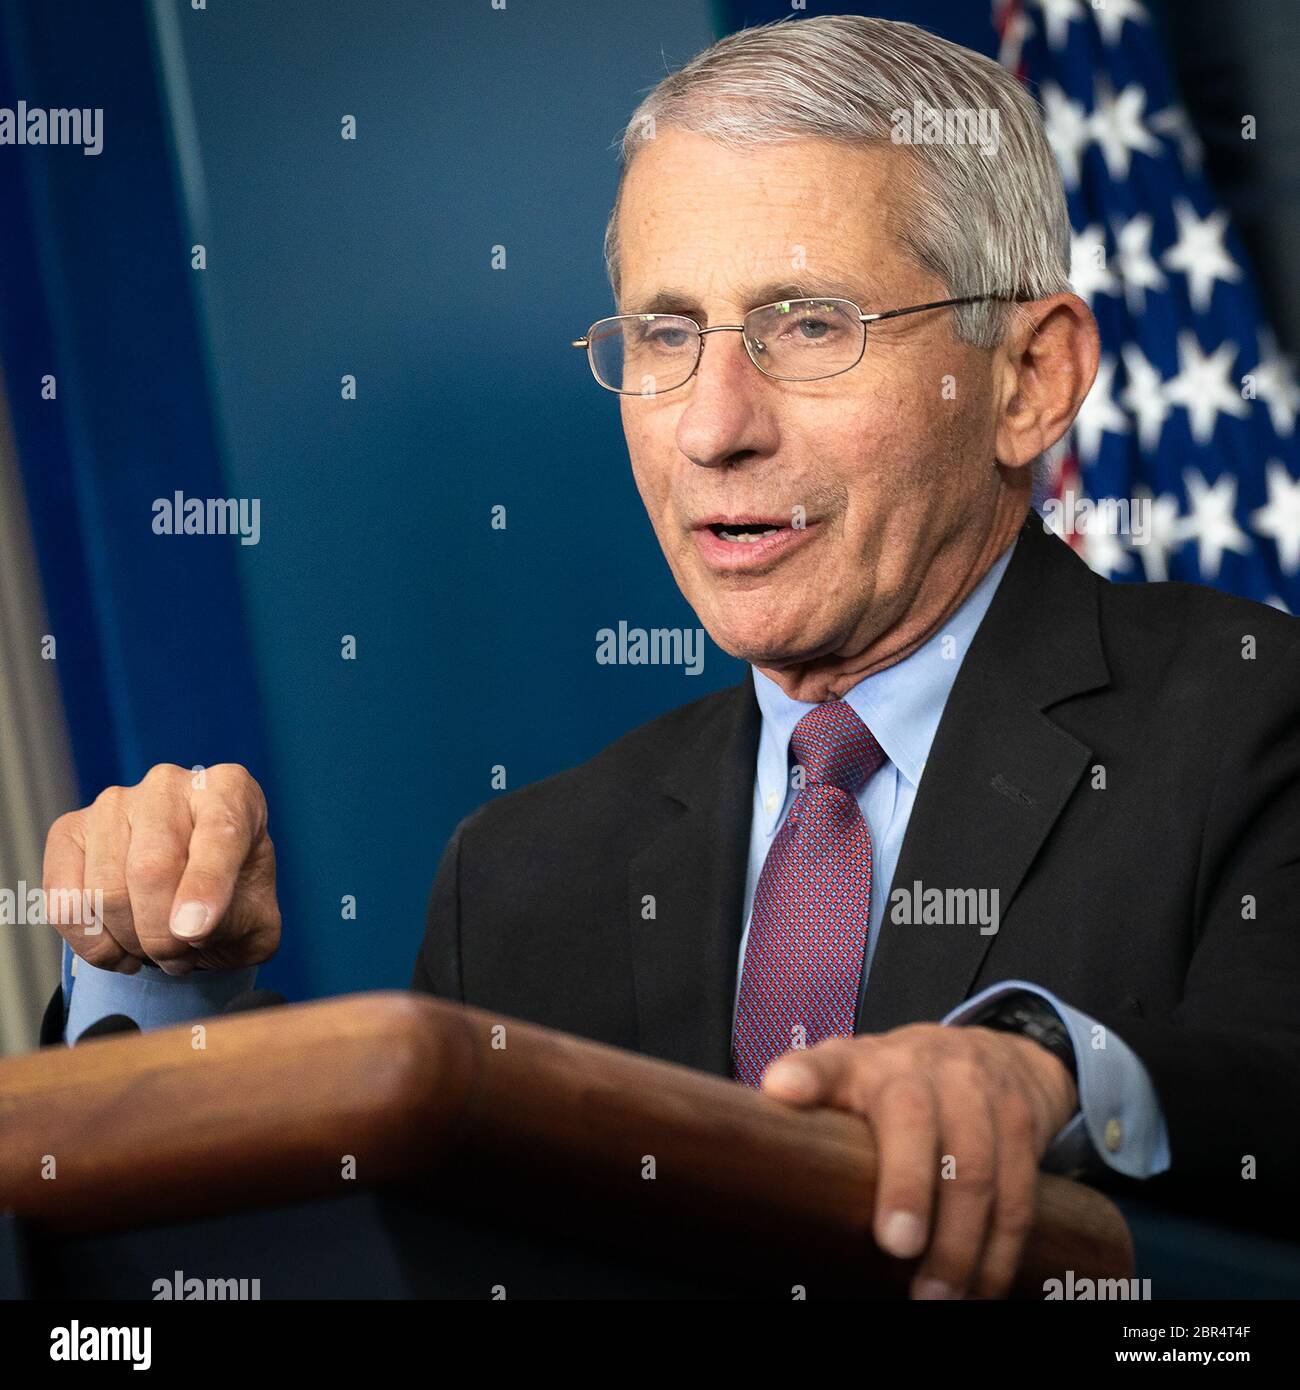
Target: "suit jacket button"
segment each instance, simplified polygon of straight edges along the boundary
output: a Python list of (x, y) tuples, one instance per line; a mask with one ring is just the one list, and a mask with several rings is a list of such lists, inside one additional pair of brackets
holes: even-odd
[(1122, 1125), (1119, 1119), (1113, 1117), (1107, 1121), (1104, 1132), (1104, 1143), (1108, 1152), (1115, 1153), (1120, 1149), (1123, 1141), (1123, 1132)]

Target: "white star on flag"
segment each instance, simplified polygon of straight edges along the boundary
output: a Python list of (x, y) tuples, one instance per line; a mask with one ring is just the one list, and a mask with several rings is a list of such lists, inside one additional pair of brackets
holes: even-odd
[(1095, 507), (1082, 526), (1077, 528), (1082, 540), (1081, 552), (1085, 561), (1095, 572), (1104, 576), (1130, 567), (1131, 562), (1119, 537), (1110, 530), (1108, 519), (1101, 507)]
[(1281, 438), (1293, 434), (1297, 412), (1300, 407), (1300, 391), (1294, 378), (1292, 359), (1281, 352), (1274, 336), (1268, 329), (1261, 329), (1259, 335), (1261, 359), (1253, 374), (1256, 398), (1266, 403), (1273, 429)]
[(1146, 292), (1152, 290), (1164, 290), (1168, 281), (1150, 255), (1150, 246), (1155, 222), (1149, 214), (1140, 214), (1115, 228), (1116, 249), (1111, 259), (1122, 281), (1127, 305), (1131, 314), (1138, 315), (1143, 311)]
[(1203, 353), (1193, 331), (1184, 329), (1178, 335), (1179, 373), (1164, 384), (1167, 401), (1187, 409), (1193, 439), (1199, 444), (1208, 444), (1213, 434), (1218, 414), (1222, 412), (1241, 418), (1249, 413), (1249, 404), (1234, 387), (1230, 377), (1237, 350), (1234, 342), (1224, 342), (1211, 354)]
[(1076, 234), (1071, 233), (1071, 258), (1070, 281), (1076, 293), (1091, 304), (1095, 294), (1119, 295), (1122, 291), (1121, 283), (1107, 267), (1104, 234), (1102, 227), (1093, 225)]
[(1173, 140), (1177, 146), (1184, 170), (1193, 173), (1199, 172), (1203, 157), (1203, 146), (1188, 117), (1184, 107), (1173, 105), (1149, 117), (1148, 124), (1156, 132)]
[(1134, 490), (1134, 497), (1150, 503), (1150, 532), (1146, 543), (1131, 547), (1141, 561), (1147, 581), (1164, 581), (1168, 579), (1168, 555), (1181, 543), (1178, 524), (1179, 512), (1178, 499), (1170, 493), (1154, 498), (1149, 488), (1139, 487)]
[(1138, 0), (1103, 0), (1093, 5), (1095, 17), (1106, 43), (1113, 44), (1118, 43), (1123, 25), (1126, 20), (1144, 23), (1148, 22), (1148, 16), (1144, 7)]
[(1082, 0), (1031, 0), (1042, 12), (1047, 41), (1054, 48), (1064, 47), (1068, 40), (1068, 32), (1071, 22), (1083, 17)]
[(1074, 426), (1081, 459), (1087, 462), (1095, 460), (1100, 444), (1103, 431), (1119, 434), (1129, 431), (1129, 419), (1112, 399), (1112, 385), (1116, 367), (1115, 358), (1103, 354), (1099, 364), (1096, 378), (1077, 415)]
[(1286, 574), (1293, 575), (1300, 567), (1300, 480), (1291, 480), (1283, 463), (1277, 460), (1270, 460), (1267, 465), (1266, 480), (1269, 497), (1267, 505), (1255, 511), (1251, 517), (1252, 526), (1259, 534), (1271, 537), (1275, 542), (1281, 567)]
[(1105, 82), (1097, 83), (1095, 106), (1090, 123), (1094, 138), (1100, 146), (1110, 177), (1115, 180), (1128, 179), (1132, 152), (1158, 155), (1161, 148), (1159, 142), (1143, 123), (1147, 92), (1134, 82), (1116, 96)]
[(1191, 204), (1181, 198), (1173, 206), (1178, 225), (1178, 241), (1164, 254), (1163, 263), (1166, 268), (1184, 273), (1187, 278), (1191, 303), (1196, 312), (1204, 312), (1209, 308), (1215, 280), (1235, 282), (1241, 279), (1241, 271), (1226, 250), (1224, 239), (1228, 224), (1228, 213), (1223, 210), (1217, 210), (1204, 219), (1199, 218)]
[(1178, 533), (1181, 540), (1195, 539), (1199, 550), (1199, 566), (1203, 575), (1210, 581), (1217, 577), (1225, 549), (1246, 555), (1252, 545), (1235, 520), (1237, 480), (1233, 474), (1223, 474), (1211, 488), (1196, 468), (1183, 471), (1190, 512), (1179, 524)]
[(1158, 447), (1164, 423), (1170, 410), (1161, 375), (1135, 343), (1127, 342), (1122, 347), (1121, 351), (1128, 379), (1120, 398), (1125, 409), (1136, 418), (1140, 448), (1147, 453), (1154, 453)]
[(1044, 109), (1045, 130), (1067, 190), (1079, 186), (1082, 153), (1091, 139), (1091, 123), (1082, 103), (1071, 101), (1056, 83), (1044, 83), (1041, 92)]

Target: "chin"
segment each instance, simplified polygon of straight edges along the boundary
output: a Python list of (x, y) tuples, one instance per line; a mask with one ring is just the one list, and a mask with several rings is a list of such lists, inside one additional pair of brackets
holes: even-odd
[(730, 621), (713, 618), (704, 624), (713, 641), (729, 655), (753, 664), (769, 666), (800, 662), (808, 646), (803, 633), (797, 635), (774, 632), (771, 626), (758, 621), (739, 620), (733, 617)]

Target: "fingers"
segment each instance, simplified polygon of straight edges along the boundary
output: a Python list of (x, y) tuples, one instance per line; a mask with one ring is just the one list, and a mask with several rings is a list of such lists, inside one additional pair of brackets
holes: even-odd
[(87, 898), (85, 892), (85, 812), (67, 813), (54, 822), (47, 836), (43, 869), (43, 885), (48, 919), (76, 955), (94, 965), (107, 969), (116, 969), (128, 955), (100, 921), (87, 923)]
[(999, 1143), (993, 1114), (986, 1092), (987, 1078), (972, 1059), (956, 1055), (938, 1063), (935, 1089), (943, 1151), (935, 1185), (937, 1208), (930, 1242), (912, 1283), (912, 1297), (923, 1299), (963, 1298), (979, 1263), (992, 1216), (998, 1185)]
[(968, 1291), (969, 1296), (982, 1299), (1004, 1298), (1010, 1293), (1035, 1213), (1038, 1178), (1038, 1165), (1032, 1118), (1029, 1107), (1013, 1089), (1003, 1096), (998, 1123), (999, 1155), (996, 1201), (992, 1228), (987, 1239), (980, 1267)]
[(135, 930), (142, 953), (170, 975), (188, 974), (195, 966), (188, 947), (172, 935), (169, 925), (172, 902), (186, 865), (193, 820), (187, 796), (188, 780), (182, 769), (161, 765), (150, 770), (137, 790), (142, 793), (129, 805), (130, 836), (125, 859), (125, 877)]
[[(869, 1037), (828, 1040), (807, 1051), (787, 1052), (768, 1067), (761, 1088), (782, 1101), (803, 1105), (829, 1105), (870, 1118), (877, 1140), (878, 1166), (874, 1229), (878, 1245), (902, 1260), (917, 1257), (925, 1247), (929, 1236), (939, 1136), (937, 1099), (927, 1078), (889, 1070), (886, 1050)], [(873, 1047), (883, 1065), (874, 1069), (870, 1063)]]
[(770, 1063), (761, 1081), (761, 1090), (780, 1100), (797, 1105), (836, 1104), (836, 1097), (845, 1091), (857, 1070), (858, 1056), (854, 1040), (837, 1038), (825, 1041), (808, 1050), (798, 1049), (783, 1054)]
[[(44, 880), (51, 922), (78, 955), (98, 967), (133, 972), (147, 959), (171, 974), (187, 974), (197, 966), (224, 968), (267, 960), (279, 944), (280, 918), (275, 896), (275, 855), (266, 830), (266, 806), (260, 787), (242, 767), (227, 764), (209, 768), (197, 783), (188, 770), (164, 763), (151, 769), (136, 787), (106, 789), (91, 806), (56, 820), (47, 837)], [(95, 925), (85, 926), (83, 902), (95, 903)]]
[(1033, 1070), (1036, 1043), (983, 1030), (944, 1029), (936, 1025), (911, 1025), (883, 1035), (831, 1039), (808, 1050), (787, 1053), (770, 1065), (761, 1088), (778, 1099), (801, 1105), (829, 1105), (868, 1118), (877, 1139), (878, 1170), (872, 1228), (880, 1247), (899, 1259), (920, 1259), (910, 1286), (913, 1298), (999, 1298), (1010, 1293), (1034, 1215), (1040, 1155), (1060, 1116), (1037, 1116)]
[(873, 1226), (878, 1244), (897, 1258), (910, 1259), (922, 1254), (930, 1235), (940, 1137), (938, 1096), (930, 1077), (921, 1069), (900, 1067), (897, 1052), (879, 1038), (830, 1039), (807, 1051), (788, 1052), (773, 1062), (764, 1075), (761, 1089), (784, 1101), (804, 1105), (826, 1105), (863, 1115), (870, 1120), (877, 1139), (878, 1174)]
[(235, 785), (220, 776), (222, 769), (211, 769), (207, 789), (196, 793), (193, 802), (193, 826), (185, 868), (168, 904), (167, 920), (173, 935), (193, 946), (203, 945), (218, 928), (230, 906), (241, 871), (265, 828), (265, 807), (258, 788), (254, 799), (245, 787)]
[(100, 794), (84, 821), (85, 849), (84, 870), (79, 884), (98, 906), (100, 931), (96, 951), (86, 956), (90, 964), (130, 974), (138, 970), (142, 953), (135, 929), (125, 874), (125, 866), (130, 837), (130, 826), (124, 811), (124, 788), (110, 787)]
[(878, 1176), (874, 1225), (877, 1243), (896, 1258), (910, 1259), (920, 1255), (928, 1240), (934, 1203), (935, 1176), (939, 1161), (939, 1110), (934, 1088), (923, 1079), (898, 1074), (881, 1085), (872, 1123), (878, 1137)]

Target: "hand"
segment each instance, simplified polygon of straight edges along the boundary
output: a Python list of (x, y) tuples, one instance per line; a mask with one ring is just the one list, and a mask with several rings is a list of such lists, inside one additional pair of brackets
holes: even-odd
[[(214, 969), (247, 966), (268, 960), (278, 947), (281, 923), (275, 892), (275, 855), (267, 830), (267, 808), (260, 786), (242, 766), (221, 763), (196, 774), (172, 764), (155, 765), (135, 787), (107, 787), (89, 807), (61, 816), (50, 828), (46, 843), (43, 878), (49, 919), (76, 954), (97, 967), (134, 974), (146, 960), (173, 975), (187, 974), (198, 965)], [(79, 904), (94, 903), (102, 890), (102, 918), (88, 926)]]
[[(830, 1039), (807, 1050), (787, 1053), (770, 1064), (761, 1088), (776, 1098), (799, 1105), (824, 1105), (851, 1111), (871, 1121), (880, 1155), (873, 1227), (879, 1246), (901, 1259), (925, 1254), (912, 1282), (912, 1298), (998, 1298), (1008, 1294), (1034, 1214), (1038, 1165), (1052, 1140), (1078, 1108), (1075, 1081), (1059, 1059), (1028, 1037), (982, 1028), (917, 1023), (882, 1034)], [(945, 1158), (952, 1172), (944, 1177)]]

